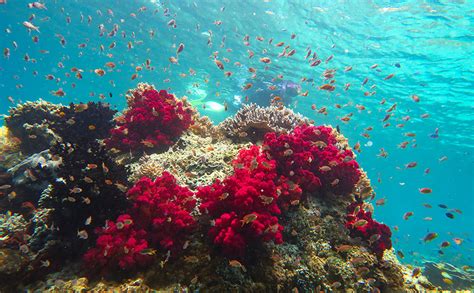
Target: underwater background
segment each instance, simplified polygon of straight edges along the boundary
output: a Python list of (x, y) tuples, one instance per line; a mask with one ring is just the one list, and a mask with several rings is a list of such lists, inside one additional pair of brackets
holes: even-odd
[[(233, 103), (235, 96), (247, 95), (242, 88), (252, 75), (248, 69), (255, 68), (259, 79), (270, 79), (279, 75), (301, 85), (301, 94), (292, 98), (289, 107), (320, 124), (338, 125), (352, 147), (360, 141), (361, 151), (357, 159), (372, 181), (378, 199), (385, 198), (385, 203), (377, 207), (374, 218), (392, 227), (395, 250), (403, 252), (402, 263), (421, 264), (422, 260), (447, 261), (458, 266), (473, 265), (474, 164), (473, 25), (474, 2), (469, 1), (148, 1), (45, 1), (48, 10), (28, 9), (28, 1), (12, 1), (0, 6), (0, 42), (4, 55), (0, 60), (0, 114), (7, 114), (9, 108), (17, 103), (41, 99), (62, 104), (103, 100), (122, 110), (126, 105), (125, 92), (140, 82), (147, 82), (181, 96), (187, 95), (203, 115), (208, 115), (216, 124), (239, 110)], [(325, 69), (336, 69), (336, 89), (332, 92), (317, 90), (325, 81), (321, 76)], [(283, 48), (274, 45), (282, 41), (296, 50), (293, 56), (277, 58)], [(323, 62), (317, 66), (311, 66), (305, 59), (309, 47)], [(215, 64), (213, 54), (216, 50), (220, 59), (228, 58), (224, 64), (228, 77)], [(439, 238), (428, 243), (421, 241), (429, 231), (439, 233)], [(181, 42), (185, 45), (177, 64), (170, 62)], [(21, 24), (27, 20), (39, 27), (39, 32), (30, 32)], [(386, 122), (386, 109), (395, 103), (397, 108)], [(136, 66), (144, 66), (148, 58), (153, 69), (137, 71)], [(74, 77), (73, 66), (82, 69), (82, 80)], [(117, 36), (107, 36), (115, 24), (119, 26)], [(266, 55), (272, 62), (266, 65), (258, 60)], [(425, 187), (431, 188), (433, 193), (423, 194), (418, 190)], [(53, 93), (62, 88), (66, 95), (58, 98)], [(106, 72), (102, 77), (93, 72), (100, 67)], [(452, 243), (448, 248), (439, 248), (443, 240)], [(403, 217), (407, 211), (415, 213), (407, 221)], [(105, 64), (113, 61), (117, 67), (109, 69)], [(405, 166), (412, 162), (418, 162), (414, 169)], [(317, 110), (327, 107), (327, 116)], [(350, 121), (340, 121), (351, 112)], [(453, 238), (463, 239), (461, 244), (455, 244)], [(404, 149), (398, 146), (405, 141), (409, 142)], [(419, 96), (419, 102), (414, 102), (413, 95)], [(249, 59), (249, 49), (256, 55)], [(348, 90), (343, 90), (347, 82), (351, 84)], [(380, 156), (382, 147), (387, 154)], [(446, 213), (454, 214), (454, 218), (447, 217)], [(101, 36), (101, 25), (106, 32)], [(9, 48), (8, 57), (3, 48)]]

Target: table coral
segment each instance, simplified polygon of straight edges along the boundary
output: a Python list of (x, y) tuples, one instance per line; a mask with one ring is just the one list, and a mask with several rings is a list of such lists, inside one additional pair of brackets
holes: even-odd
[(191, 118), (193, 111), (191, 108), (185, 107), (183, 102), (179, 100), (173, 95), (164, 90), (157, 91), (151, 86), (138, 85), (139, 87), (129, 95), (128, 104), (128, 108), (123, 115), (117, 119), (117, 127), (111, 130), (111, 137), (105, 141), (109, 147), (125, 151), (136, 151), (156, 148), (163, 149), (172, 144), (174, 140), (180, 136), (193, 122)]

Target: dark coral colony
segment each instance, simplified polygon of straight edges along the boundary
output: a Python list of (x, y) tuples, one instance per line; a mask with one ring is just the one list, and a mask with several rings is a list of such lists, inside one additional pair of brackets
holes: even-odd
[(0, 220), (0, 281), (10, 290), (99, 290), (109, 288), (152, 290), (253, 291), (340, 291), (401, 291), (431, 286), (427, 280), (400, 264), (393, 253), (390, 228), (374, 219), (374, 208), (369, 202), (374, 196), (369, 179), (359, 166), (347, 141), (337, 130), (329, 126), (315, 126), (314, 122), (278, 104), (263, 108), (252, 104), (244, 106), (236, 115), (215, 126), (205, 117), (201, 117), (185, 98), (179, 99), (164, 90), (159, 91), (149, 84), (141, 84), (127, 94), (128, 108), (121, 114), (102, 103), (56, 105), (42, 101), (26, 103), (13, 108), (5, 119), (0, 145), (2, 149), (1, 190), (0, 206), (5, 212)]

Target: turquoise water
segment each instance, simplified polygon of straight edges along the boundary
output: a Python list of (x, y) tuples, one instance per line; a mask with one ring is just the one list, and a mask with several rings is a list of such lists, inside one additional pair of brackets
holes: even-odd
[[(308, 91), (308, 95), (294, 97), (289, 106), (320, 124), (338, 125), (352, 145), (360, 141), (362, 151), (358, 156), (359, 162), (368, 173), (377, 192), (377, 199), (386, 198), (386, 204), (376, 208), (375, 217), (391, 227), (397, 226), (399, 230), (394, 232), (395, 248), (405, 254), (404, 263), (419, 263), (424, 259), (448, 261), (457, 265), (473, 265), (474, 185), (473, 162), (474, 139), (473, 50), (473, 19), (474, 3), (470, 1), (349, 1), (192, 1), (159, 2), (144, 1), (45, 1), (47, 10), (29, 9), (26, 1), (12, 1), (0, 6), (1, 49), (9, 48), (11, 56), (0, 58), (0, 113), (6, 114), (9, 107), (19, 102), (41, 99), (64, 103), (103, 99), (121, 110), (125, 105), (124, 93), (139, 82), (148, 82), (169, 90), (179, 96), (186, 95), (197, 104), (202, 114), (209, 115), (216, 124), (237, 110), (230, 106), (228, 111), (216, 111), (209, 102), (231, 105), (235, 95), (245, 96), (242, 86), (252, 74), (247, 69), (253, 66), (257, 71), (257, 78), (264, 80), (283, 75), (283, 79), (301, 83), (302, 92)], [(336, 69), (336, 90), (332, 92), (317, 90), (325, 82), (321, 75), (325, 69)], [(323, 61), (319, 66), (311, 67), (305, 57), (308, 46)], [(233, 72), (229, 78), (214, 64), (214, 52), (220, 60), (228, 59), (224, 71)], [(177, 64), (171, 64), (168, 57), (175, 56), (179, 43), (186, 45)], [(30, 32), (21, 24), (34, 15), (30, 22), (39, 27), (40, 33)], [(277, 57), (287, 44), (297, 51), (292, 57)], [(154, 70), (142, 69), (135, 80), (130, 79), (138, 66), (144, 66), (148, 58)], [(429, 232), (439, 232), (439, 238), (426, 244), (421, 240)], [(449, 209), (462, 209), (462, 214), (454, 213), (454, 220), (444, 216)], [(396, 102), (395, 114), (383, 123), (387, 111)], [(327, 107), (328, 114), (324, 115), (311, 109), (312, 103), (318, 108)], [(63, 98), (55, 97), (50, 93), (62, 88), (66, 94)], [(82, 69), (83, 79), (76, 79), (73, 67)], [(101, 78), (93, 72), (100, 67), (107, 71)], [(421, 187), (433, 188), (431, 194), (420, 194)], [(268, 68), (258, 60), (262, 57), (270, 57)], [(369, 126), (373, 127), (368, 139), (361, 135)], [(340, 118), (353, 112), (350, 122), (344, 123)], [(409, 211), (415, 212), (409, 220), (403, 220), (403, 214)], [(116, 36), (108, 36), (114, 25), (119, 25)], [(381, 147), (388, 153), (388, 158), (378, 157)], [(440, 245), (444, 241), (451, 241), (450, 247), (441, 250)], [(111, 71), (104, 65), (112, 61), (117, 66)], [(408, 169), (404, 165), (416, 161), (418, 166)], [(303, 77), (314, 79), (314, 83), (300, 82)], [(404, 141), (410, 142), (405, 149), (396, 147)], [(454, 243), (455, 236), (464, 240), (460, 246)], [(364, 96), (365, 91), (377, 91), (373, 96)], [(420, 103), (413, 102), (412, 95), (419, 95)], [(437, 127), (439, 138), (430, 137)], [(405, 137), (408, 132), (416, 133), (416, 137)], [(248, 50), (254, 51), (255, 56), (249, 59)], [(275, 47), (277, 42), (285, 42), (284, 47)], [(367, 109), (360, 111), (355, 105), (363, 105)], [(422, 203), (432, 204), (432, 209), (425, 208)], [(104, 26), (104, 35), (100, 36), (100, 25)], [(437, 204), (447, 204), (448, 210), (441, 208)], [(349, 90), (343, 90), (346, 83), (351, 83)], [(249, 35), (248, 47), (243, 41)], [(345, 72), (346, 66), (352, 66), (352, 70)], [(45, 79), (50, 74), (54, 76), (53, 80)], [(175, 20), (176, 27), (167, 24)], [(26, 53), (31, 61), (24, 61)], [(196, 75), (189, 75), (191, 67)], [(365, 77), (369, 81), (362, 87)], [(384, 80), (391, 73), (393, 78)], [(115, 48), (109, 48), (115, 41)]]

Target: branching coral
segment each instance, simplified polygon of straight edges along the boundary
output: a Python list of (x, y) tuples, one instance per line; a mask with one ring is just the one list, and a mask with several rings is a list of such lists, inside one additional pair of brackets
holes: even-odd
[(128, 97), (128, 108), (123, 116), (119, 117), (117, 121), (118, 126), (111, 130), (111, 137), (105, 141), (109, 147), (125, 151), (131, 151), (144, 150), (152, 148), (164, 149), (173, 143), (192, 123), (192, 116), (193, 110), (184, 106), (183, 102), (179, 100), (173, 95), (168, 93), (164, 90), (159, 91), (155, 90), (152, 86), (142, 84), (135, 90)]
[[(105, 148), (96, 142), (87, 145), (69, 144), (64, 143), (53, 146), (51, 152), (62, 158), (62, 164), (57, 171), (58, 179), (51, 181), (52, 189), (48, 196), (42, 199), (42, 207), (54, 208), (52, 219), (55, 226), (59, 229), (58, 233), (66, 240), (77, 242), (77, 238), (88, 241), (88, 235), (93, 236), (93, 228), (104, 224), (107, 219), (113, 219), (125, 209), (127, 203), (125, 193), (127, 186), (126, 173), (124, 167), (118, 165), (108, 156)], [(77, 232), (85, 231), (78, 237)]]
[(382, 258), (384, 251), (392, 247), (391, 236), (392, 234), (390, 229), (387, 225), (379, 223), (372, 218), (372, 213), (370, 210), (366, 210), (367, 205), (363, 203), (353, 203), (347, 208), (346, 223), (346, 228), (349, 229), (351, 237), (361, 237), (363, 240), (368, 241), (369, 247), (379, 258)]
[(296, 127), (291, 134), (284, 134), (268, 133), (265, 137), (264, 144), (264, 148), (271, 157), (278, 162), (277, 168), (279, 173), (301, 185), (305, 191), (316, 191), (321, 189), (327, 191), (337, 194), (347, 194), (351, 192), (358, 181), (360, 176), (359, 167), (351, 150), (347, 149), (340, 150), (336, 144), (337, 142), (330, 127), (301, 125)]
[(282, 108), (274, 106), (266, 107), (261, 107), (255, 104), (251, 104), (247, 105), (243, 105), (241, 109), (232, 117), (226, 119), (218, 125), (219, 130), (226, 136), (235, 140), (249, 140), (253, 142), (263, 140), (264, 135), (269, 132), (284, 133), (289, 133), (297, 126), (303, 124), (309, 124), (309, 120), (301, 115), (300, 114), (296, 114), (291, 110), (287, 108)]

